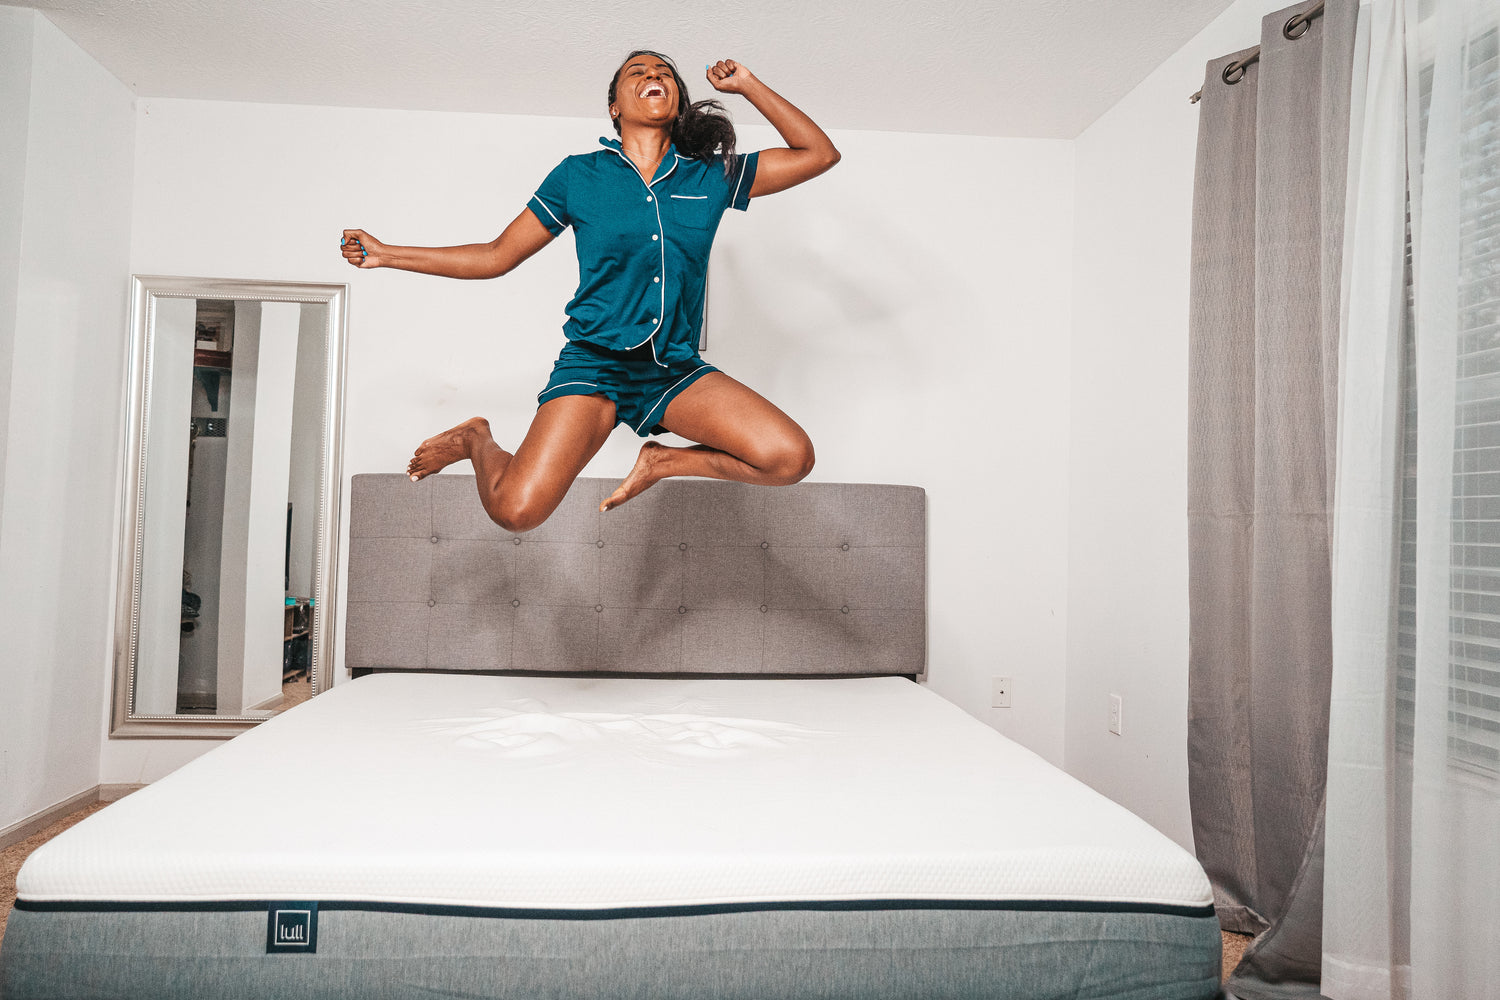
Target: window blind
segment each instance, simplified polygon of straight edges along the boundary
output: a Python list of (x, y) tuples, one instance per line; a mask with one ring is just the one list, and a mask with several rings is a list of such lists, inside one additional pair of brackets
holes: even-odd
[[(1459, 176), (1460, 205), (1455, 435), (1452, 472), (1448, 697), (1448, 749), (1452, 763), (1500, 775), (1500, 32), (1492, 29), (1471, 38), (1464, 65)], [(1397, 622), (1396, 736), (1400, 745), (1412, 745), (1415, 689), (1415, 540), (1416, 510), (1416, 429), (1420, 414), (1413, 368), (1410, 223), (1408, 218), (1405, 413)], [(1421, 130), (1425, 141), (1431, 82), (1430, 69), (1421, 76)]]

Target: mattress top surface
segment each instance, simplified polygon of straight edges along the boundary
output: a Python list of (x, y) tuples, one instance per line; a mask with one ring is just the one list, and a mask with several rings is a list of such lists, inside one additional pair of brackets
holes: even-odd
[(18, 875), (22, 900), (151, 902), (310, 899), (553, 910), (804, 901), (924, 900), (1045, 901), (1202, 907), (1212, 902), (1208, 880), (1192, 855), (1125, 810), (915, 683), (901, 678), (774, 680), (588, 678), (387, 674), (347, 682), (271, 720), (93, 815), (37, 849)]

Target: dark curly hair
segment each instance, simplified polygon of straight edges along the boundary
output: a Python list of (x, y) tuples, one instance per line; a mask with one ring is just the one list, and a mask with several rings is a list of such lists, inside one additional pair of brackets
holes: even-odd
[[(622, 62), (612, 78), (608, 90), (608, 105), (615, 103), (621, 70), (634, 58), (645, 55), (660, 59), (670, 67), (679, 92), (678, 115), (672, 129), (671, 140), (683, 155), (706, 162), (722, 159), (726, 173), (732, 172), (736, 159), (736, 134), (727, 110), (718, 100), (690, 101), (686, 85), (671, 58), (651, 50), (637, 50), (630, 53)], [(613, 118), (612, 123), (617, 135), (621, 132), (620, 120)]]

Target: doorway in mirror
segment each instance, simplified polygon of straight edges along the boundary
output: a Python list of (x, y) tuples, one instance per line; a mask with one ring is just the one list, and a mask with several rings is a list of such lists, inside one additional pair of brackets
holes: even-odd
[[(268, 711), (284, 706), (288, 685), (309, 677), (311, 624), (317, 608), (312, 592), (315, 557), (318, 442), (322, 416), (324, 304), (302, 304), (296, 323), (264, 323), (260, 301), (196, 299), (188, 452), (176, 714), (212, 714)], [(272, 622), (272, 616), (256, 613), (258, 606), (274, 607), (278, 658), (269, 655), (273, 642), (252, 630)], [(252, 564), (267, 551), (283, 555), (279, 580)], [(225, 567), (246, 578), (244, 587), (223, 579)], [(277, 523), (266, 509), (284, 506), (285, 519)]]
[(329, 632), (338, 540), (345, 286), (185, 278), (137, 277), (126, 462), (129, 474), (121, 557), (121, 602), (117, 620), (115, 713), (111, 736), (214, 735), (245, 727), (323, 689), (330, 666)]

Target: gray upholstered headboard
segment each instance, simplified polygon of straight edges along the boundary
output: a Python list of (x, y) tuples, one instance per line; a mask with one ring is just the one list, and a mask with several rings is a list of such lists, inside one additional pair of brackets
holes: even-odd
[(821, 483), (771, 488), (702, 480), (668, 480), (603, 516), (596, 509), (616, 481), (580, 478), (548, 522), (521, 536), (504, 531), (485, 516), (471, 476), (438, 475), (413, 484), (403, 474), (359, 475), (352, 479), (346, 659), (350, 671), (415, 670), (834, 675), (925, 674), (925, 492), (917, 487)]

